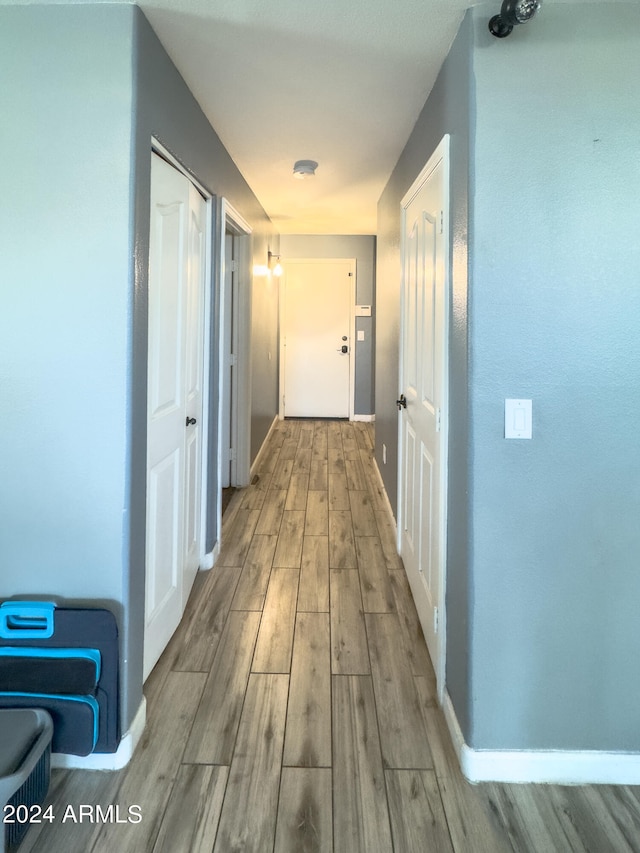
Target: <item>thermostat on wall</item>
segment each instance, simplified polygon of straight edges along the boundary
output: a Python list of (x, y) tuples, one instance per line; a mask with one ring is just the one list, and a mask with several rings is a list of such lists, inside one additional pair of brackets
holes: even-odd
[(372, 314), (371, 305), (355, 305), (355, 316), (366, 316), (370, 317)]

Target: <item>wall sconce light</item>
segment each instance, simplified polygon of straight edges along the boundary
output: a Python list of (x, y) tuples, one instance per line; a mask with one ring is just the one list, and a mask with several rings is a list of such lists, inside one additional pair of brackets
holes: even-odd
[(268, 249), (268, 269), (274, 276), (278, 277), (282, 276), (283, 270), (280, 260), (280, 255), (274, 254)]
[(510, 34), (515, 26), (529, 21), (536, 13), (540, 8), (542, 0), (504, 0), (499, 14), (491, 18), (488, 25), (491, 33), (498, 38), (504, 38)]
[(300, 160), (295, 162), (293, 169), (293, 174), (295, 178), (304, 179), (315, 176), (315, 172), (318, 166), (317, 162), (313, 160)]

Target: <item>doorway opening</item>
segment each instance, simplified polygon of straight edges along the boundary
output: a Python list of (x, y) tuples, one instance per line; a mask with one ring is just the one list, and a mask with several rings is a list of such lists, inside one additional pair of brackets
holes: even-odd
[(250, 367), (251, 319), (251, 227), (224, 197), (221, 202), (219, 239), (220, 251), (220, 328), (219, 377), (220, 401), (218, 421), (219, 443), (218, 452), (219, 492), (216, 541), (220, 542), (223, 509), (227, 507), (230, 493), (225, 491), (248, 485), (250, 476)]

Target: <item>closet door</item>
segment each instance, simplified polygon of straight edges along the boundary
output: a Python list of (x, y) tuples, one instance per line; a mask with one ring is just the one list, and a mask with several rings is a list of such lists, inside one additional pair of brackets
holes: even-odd
[(200, 548), (200, 532), (203, 340), (203, 298), (206, 261), (206, 202), (184, 175), (154, 153), (152, 157), (149, 272), (146, 580), (144, 674), (146, 679), (178, 625), (198, 567)]

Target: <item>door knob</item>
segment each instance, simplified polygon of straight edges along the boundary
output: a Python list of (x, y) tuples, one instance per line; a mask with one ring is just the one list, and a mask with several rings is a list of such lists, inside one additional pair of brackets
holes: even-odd
[(404, 394), (401, 394), (399, 399), (395, 402), (399, 411), (403, 408), (406, 408), (407, 404), (407, 402), (406, 398)]
[(190, 418), (188, 415), (186, 418), (186, 426), (193, 425), (197, 423), (197, 422), (196, 418)]

